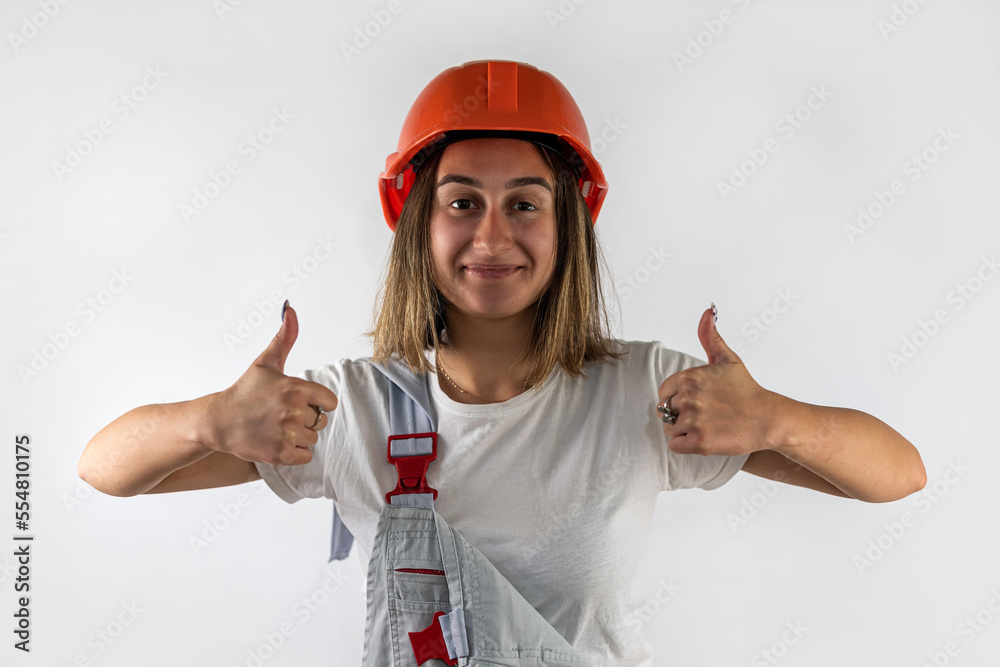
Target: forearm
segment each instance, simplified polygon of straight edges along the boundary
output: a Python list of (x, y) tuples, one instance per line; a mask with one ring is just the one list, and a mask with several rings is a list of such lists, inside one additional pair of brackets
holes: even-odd
[(900, 499), (923, 488), (926, 481), (926, 473), (920, 455), (914, 446), (888, 425), (873, 416), (853, 409), (812, 405), (774, 394), (777, 407), (772, 413), (777, 416), (773, 429), (770, 449), (775, 450), (832, 483), (851, 497), (868, 502), (887, 502)]
[(148, 491), (173, 472), (208, 456), (213, 451), (205, 445), (205, 419), (212, 394), (194, 400), (175, 403), (146, 405), (133, 409), (112, 422), (93, 437), (85, 449), (78, 464), (78, 475), (96, 489), (107, 494), (117, 496), (132, 496)]

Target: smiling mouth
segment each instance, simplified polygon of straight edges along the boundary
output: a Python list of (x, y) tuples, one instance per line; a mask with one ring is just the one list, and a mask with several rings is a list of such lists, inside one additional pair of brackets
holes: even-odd
[(517, 272), (522, 267), (512, 266), (491, 268), (480, 266), (465, 266), (463, 270), (470, 275), (478, 278), (487, 279), (500, 279), (508, 277)]

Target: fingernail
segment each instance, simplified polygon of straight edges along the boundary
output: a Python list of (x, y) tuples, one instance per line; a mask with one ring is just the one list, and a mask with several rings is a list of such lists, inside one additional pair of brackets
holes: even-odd
[(285, 313), (286, 310), (289, 304), (289, 300), (287, 298), (284, 303), (281, 316), (282, 322), (284, 321)]
[(714, 302), (711, 303), (714, 320), (713, 324), (714, 323), (717, 323), (718, 317), (717, 313), (717, 309), (714, 303)]

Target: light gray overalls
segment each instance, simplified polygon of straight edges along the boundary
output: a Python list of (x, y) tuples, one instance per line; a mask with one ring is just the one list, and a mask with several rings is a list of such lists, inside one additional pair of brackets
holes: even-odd
[[(385, 366), (373, 364), (388, 380), (391, 435), (388, 440), (387, 462), (396, 466), (399, 478), (396, 488), (386, 494), (387, 502), (380, 513), (367, 579), (367, 613), (363, 667), (409, 667), (417, 665), (520, 666), (586, 664), (580, 652), (574, 649), (488, 560), (432, 508), (438, 492), (427, 485), (426, 474), (429, 463), (437, 457), (436, 424), (427, 386), (428, 375), (415, 375), (406, 364), (393, 359)], [(353, 539), (334, 508), (331, 560), (347, 558)]]

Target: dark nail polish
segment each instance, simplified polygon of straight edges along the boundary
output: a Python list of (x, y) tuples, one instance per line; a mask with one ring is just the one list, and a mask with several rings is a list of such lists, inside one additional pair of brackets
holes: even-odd
[(286, 310), (289, 304), (289, 300), (286, 299), (284, 303), (281, 316), (282, 322), (284, 321), (285, 313)]

